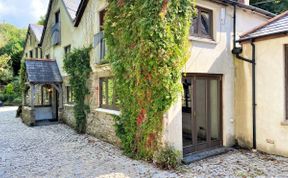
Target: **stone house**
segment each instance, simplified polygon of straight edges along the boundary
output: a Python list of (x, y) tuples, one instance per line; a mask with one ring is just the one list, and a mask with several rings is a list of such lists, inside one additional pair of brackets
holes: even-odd
[[(248, 118), (239, 117), (237, 102), (238, 93), (237, 74), (238, 70), (235, 70), (238, 62), (232, 52), (236, 38), (241, 34), (252, 29), (274, 17), (271, 13), (248, 5), (250, 0), (238, 2), (227, 0), (198, 0), (196, 5), (198, 10), (197, 17), (193, 19), (193, 25), (191, 26), (189, 40), (191, 44), (191, 55), (183, 70), (183, 92), (179, 94), (179, 99), (164, 116), (163, 142), (168, 143), (178, 150), (182, 152), (184, 156), (197, 152), (222, 147), (233, 146), (238, 138), (241, 143), (241, 134), (237, 131), (239, 122)], [(58, 88), (52, 86), (52, 111), (56, 106), (58, 119), (73, 127), (76, 123), (73, 114), (73, 92), (69, 86), (69, 78), (63, 69), (63, 59), (66, 53), (75, 48), (92, 45), (94, 46), (90, 54), (92, 73), (89, 81), (90, 95), (86, 98), (91, 110), (88, 116), (86, 132), (113, 144), (120, 145), (119, 139), (115, 136), (113, 115), (119, 115), (113, 92), (107, 92), (112, 90), (112, 77), (110, 66), (104, 59), (106, 49), (102, 26), (104, 21), (105, 9), (108, 5), (105, 0), (94, 1), (84, 0), (50, 0), (46, 19), (41, 39), (39, 43), (42, 53), (42, 60), (55, 60), (59, 69), (62, 80), (57, 83)], [(249, 132), (249, 128), (242, 128)], [(245, 143), (244, 146), (252, 146)]]

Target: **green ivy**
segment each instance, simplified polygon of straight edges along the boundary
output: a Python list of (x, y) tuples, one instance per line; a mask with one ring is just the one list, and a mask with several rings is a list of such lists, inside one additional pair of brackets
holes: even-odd
[(163, 116), (173, 103), (177, 97), (181, 88), (180, 80), (181, 78), (181, 70), (188, 57), (188, 35), (193, 9), (193, 0), (108, 0), (109, 4), (105, 18), (105, 36), (109, 50), (107, 58), (111, 63), (113, 73), (115, 77), (115, 86), (120, 102), (121, 116), (116, 118), (116, 132), (122, 143), (123, 148), (126, 154), (138, 159), (152, 160), (154, 152), (161, 146), (161, 141)]
[(75, 101), (74, 110), (74, 116), (76, 120), (76, 130), (80, 133), (84, 133), (86, 129), (86, 120), (87, 114), (89, 111), (89, 107), (85, 102), (85, 97), (89, 94), (89, 90), (87, 87), (87, 81), (89, 80), (90, 74), (92, 70), (90, 66), (90, 57), (89, 53), (91, 49), (91, 47), (87, 47), (89, 48), (75, 49), (66, 55), (64, 59), (64, 68), (67, 73), (68, 73), (69, 77), (69, 82), (71, 86), (71, 88), (74, 94), (74, 103)]

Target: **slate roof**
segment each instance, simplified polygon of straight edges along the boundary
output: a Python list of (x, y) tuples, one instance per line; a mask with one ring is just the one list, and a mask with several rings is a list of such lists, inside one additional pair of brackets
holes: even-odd
[(261, 37), (268, 36), (281, 33), (288, 33), (288, 11), (285, 12), (271, 19), (267, 22), (259, 26), (248, 32), (247, 32), (240, 37), (240, 41), (248, 40), (249, 39), (253, 39)]
[(66, 7), (69, 14), (73, 20), (77, 17), (76, 16), (77, 10), (81, 2), (81, 0), (63, 0), (64, 4)]
[(32, 30), (35, 35), (38, 42), (40, 42), (42, 35), (44, 27), (41, 25), (30, 24), (29, 26), (31, 30)]
[(57, 63), (55, 60), (30, 60), (30, 59), (25, 61), (26, 71), (27, 75), (27, 79), (29, 83), (62, 83), (63, 80), (62, 79)]

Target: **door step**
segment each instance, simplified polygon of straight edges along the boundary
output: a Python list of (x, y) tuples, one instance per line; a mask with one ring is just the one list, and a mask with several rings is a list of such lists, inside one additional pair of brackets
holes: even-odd
[(183, 161), (182, 159), (182, 163), (184, 163), (186, 165), (190, 164), (190, 163), (198, 161), (204, 159), (214, 156), (215, 156), (226, 153), (233, 150), (232, 148), (221, 147), (221, 148), (212, 149), (212, 150), (201, 151), (189, 154), (184, 156)]

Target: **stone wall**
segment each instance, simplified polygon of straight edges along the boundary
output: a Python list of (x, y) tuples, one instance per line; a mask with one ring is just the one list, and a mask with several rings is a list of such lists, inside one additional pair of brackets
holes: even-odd
[(35, 125), (35, 119), (34, 112), (31, 107), (24, 106), (22, 109), (22, 111), (21, 118), (23, 123), (29, 126), (31, 126)]

